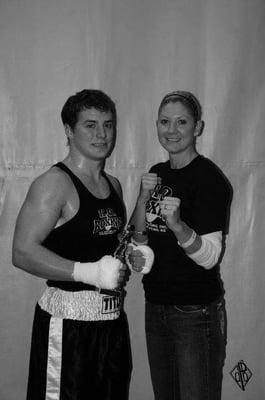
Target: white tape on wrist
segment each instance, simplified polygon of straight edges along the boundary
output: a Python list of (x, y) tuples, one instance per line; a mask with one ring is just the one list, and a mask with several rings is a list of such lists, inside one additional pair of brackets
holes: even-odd
[(98, 281), (99, 265), (99, 261), (95, 262), (86, 262), (88, 263), (75, 262), (74, 267), (73, 274), (72, 274), (75, 281), (93, 285), (98, 287)]
[(107, 289), (114, 290), (118, 285), (119, 271), (122, 264), (119, 260), (109, 255), (107, 255), (102, 257), (99, 261), (95, 262), (89, 262), (85, 263), (75, 262), (74, 266), (73, 275), (74, 280), (88, 284), (90, 284), (103, 289)]

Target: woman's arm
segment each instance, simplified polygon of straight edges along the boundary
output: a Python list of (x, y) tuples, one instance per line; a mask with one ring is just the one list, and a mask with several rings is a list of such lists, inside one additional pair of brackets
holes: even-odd
[(199, 265), (207, 269), (211, 268), (216, 264), (221, 253), (222, 245), (222, 232), (220, 231), (215, 232), (205, 235), (199, 235), (180, 218), (180, 206), (181, 202), (180, 199), (173, 197), (165, 197), (160, 203), (161, 213), (165, 219), (168, 227), (172, 230), (177, 239), (179, 244), (183, 249), (187, 255), (189, 257)]
[(135, 230), (134, 237), (133, 235), (135, 241), (141, 243), (147, 243), (146, 222), (146, 204), (150, 197), (152, 192), (160, 179), (156, 173), (144, 173), (141, 179), (141, 182), (139, 194), (136, 203), (135, 207), (130, 219), (129, 224), (134, 226)]

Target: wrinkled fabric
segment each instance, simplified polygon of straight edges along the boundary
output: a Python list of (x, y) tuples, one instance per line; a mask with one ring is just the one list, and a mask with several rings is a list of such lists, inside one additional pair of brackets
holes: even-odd
[[(0, 398), (4, 400), (24, 399), (26, 395), (27, 370), (33, 312), (32, 306), (43, 291), (43, 281), (13, 268), (11, 258), (12, 239), (16, 217), (32, 180), (66, 155), (68, 149), (60, 115), (61, 108), (66, 99), (78, 90), (89, 87), (103, 89), (116, 101), (118, 116), (117, 142), (113, 153), (106, 163), (106, 170), (120, 179), (129, 217), (139, 190), (140, 176), (156, 163), (165, 160), (166, 156), (157, 139), (155, 123), (159, 104), (164, 94), (174, 90), (189, 90), (198, 96), (202, 105), (205, 128), (197, 142), (199, 151), (214, 161), (223, 171), (231, 182), (234, 192), (229, 231), (222, 263), (221, 274), (224, 282), (228, 321), (228, 342), (224, 371), (223, 398), (227, 400), (243, 400), (264, 399), (265, 341), (264, 297), (265, 270), (264, 265), (265, 134), (265, 86), (264, 81), (265, 59), (265, 0), (92, 0), (14, 1), (2, 0), (0, 6), (0, 174), (6, 183), (1, 195), (0, 240), (0, 282), (1, 324), (0, 331), (1, 355)], [(143, 292), (138, 275), (132, 274), (129, 282), (126, 308), (130, 324), (134, 358), (137, 366), (134, 372), (130, 392), (131, 400), (144, 400), (153, 396), (147, 359), (143, 325)], [(254, 374), (243, 393), (229, 373), (242, 359)]]

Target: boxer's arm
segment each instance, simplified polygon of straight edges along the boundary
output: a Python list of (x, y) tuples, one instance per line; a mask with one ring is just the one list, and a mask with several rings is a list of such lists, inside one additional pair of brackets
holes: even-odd
[(54, 170), (50, 171), (36, 179), (31, 186), (17, 219), (13, 243), (13, 264), (17, 267), (24, 270), (29, 273), (45, 279), (68, 281), (75, 280), (108, 289), (113, 289), (123, 282), (124, 269), (120, 261), (111, 256), (105, 256), (96, 262), (86, 263), (73, 262), (58, 255), (44, 247), (42, 243), (51, 231), (56, 225), (62, 214), (63, 209), (71, 192), (72, 184), (66, 176), (59, 171)]
[(12, 261), (15, 266), (29, 273), (42, 278), (54, 280), (73, 280), (72, 274), (74, 265), (72, 261), (63, 258), (42, 246), (44, 240), (55, 226), (60, 217), (68, 195), (70, 187), (68, 180), (62, 173), (53, 170), (46, 173), (37, 178), (32, 184), (29, 190), (18, 216), (16, 224), (13, 242)]

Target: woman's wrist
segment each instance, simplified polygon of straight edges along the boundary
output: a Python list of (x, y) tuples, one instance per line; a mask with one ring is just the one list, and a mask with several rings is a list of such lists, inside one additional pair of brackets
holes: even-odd
[(184, 249), (186, 249), (194, 244), (195, 240), (196, 240), (197, 236), (196, 232), (193, 229), (190, 236), (186, 241), (179, 243), (181, 242), (178, 242), (180, 246)]
[(185, 232), (187, 229), (187, 228), (189, 229), (185, 223), (181, 220), (180, 219), (178, 223), (177, 223), (171, 228), (174, 234), (178, 237), (179, 236), (183, 236), (181, 235), (187, 236), (187, 233)]
[(136, 230), (133, 232), (133, 236), (132, 238), (136, 241), (134, 242), (145, 244), (149, 243), (148, 242), (148, 236), (146, 231), (145, 229), (143, 230)]
[(196, 232), (185, 223), (181, 220), (179, 223), (175, 225), (173, 229), (172, 229), (178, 241), (178, 244), (185, 249), (192, 245), (195, 241), (197, 236)]
[(186, 253), (187, 254), (193, 253), (200, 249), (202, 243), (201, 240), (200, 236), (195, 231), (182, 221), (182, 223), (178, 225), (177, 229), (176, 226), (174, 232), (179, 246), (183, 248), (183, 249)]
[(146, 204), (149, 199), (149, 197), (144, 197), (140, 195), (139, 194), (136, 205), (138, 208), (138, 206), (142, 207), (143, 206), (145, 207)]

